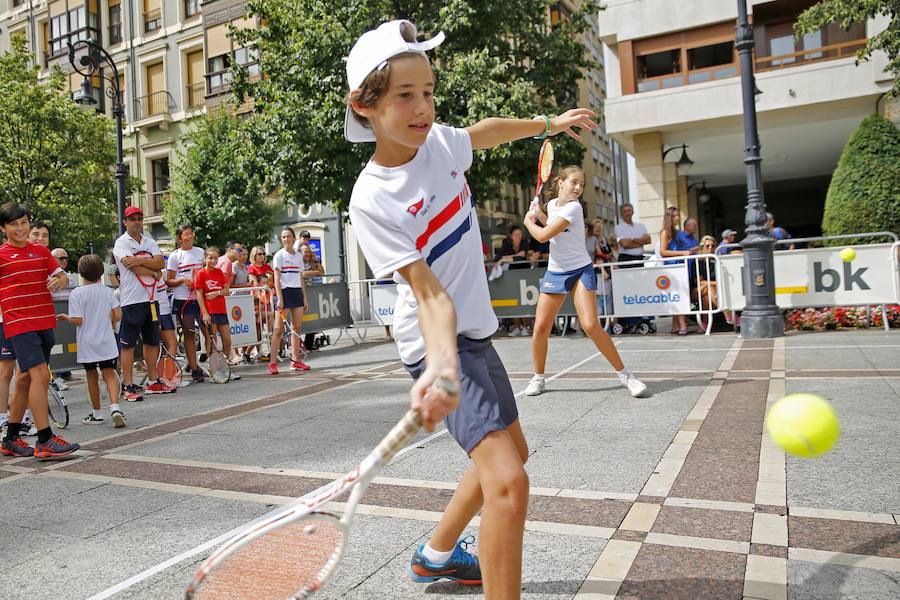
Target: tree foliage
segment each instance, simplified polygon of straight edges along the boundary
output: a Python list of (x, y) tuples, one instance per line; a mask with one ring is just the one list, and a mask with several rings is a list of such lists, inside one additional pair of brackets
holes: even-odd
[(67, 249), (74, 257), (84, 252), (90, 242), (98, 252), (108, 245), (116, 231), (116, 193), (114, 176), (115, 150), (112, 121), (99, 113), (80, 109), (68, 96), (64, 74), (55, 67), (48, 81), (40, 82), (23, 34), (12, 35), (10, 50), (0, 56), (0, 194), (0, 203), (17, 202), (29, 207), (33, 219), (48, 223), (52, 229), (51, 244)]
[[(372, 144), (351, 144), (343, 139), (344, 102), (347, 86), (344, 58), (360, 34), (391, 18), (409, 18), (426, 37), (443, 29), (448, 39), (431, 54), (437, 84), (436, 97), (437, 121), (454, 126), (467, 126), (489, 116), (527, 117), (540, 113), (556, 114), (575, 105), (581, 71), (593, 63), (583, 44), (581, 33), (590, 25), (584, 16), (597, 14), (596, 2), (584, 2), (579, 12), (551, 27), (548, 17), (549, 0), (491, 0), (410, 1), (362, 0), (326, 3), (315, 0), (249, 0), (248, 11), (260, 19), (260, 28), (235, 31), (239, 45), (258, 49), (262, 78), (250, 82), (238, 66), (235, 88), (239, 100), (252, 97), (254, 109), (252, 121), (254, 159), (264, 168), (268, 183), (278, 189), (285, 201), (306, 205), (317, 202), (346, 205), (354, 180), (373, 150)], [(523, 142), (478, 153), (468, 175), (480, 195), (497, 194), (502, 183), (531, 184), (539, 144)], [(557, 153), (559, 162), (581, 162), (584, 147), (559, 135)]]
[[(888, 120), (878, 115), (871, 115), (865, 119), (849, 140), (842, 154), (837, 168), (832, 177), (826, 200), (822, 227), (825, 235), (833, 235), (880, 231), (900, 232), (900, 131)], [(847, 240), (841, 240), (840, 244), (847, 244)]]
[(868, 40), (865, 47), (857, 52), (857, 61), (868, 60), (874, 51), (880, 50), (885, 52), (889, 60), (887, 71), (895, 76), (891, 93), (894, 97), (900, 94), (900, 3), (896, 0), (823, 0), (802, 13), (795, 26), (797, 36), (814, 32), (829, 24), (835, 23), (844, 28), (848, 28), (855, 22), (862, 22), (882, 16), (890, 18), (888, 26), (885, 30)]
[(178, 224), (189, 223), (195, 227), (198, 246), (205, 247), (211, 244), (222, 246), (229, 240), (241, 241), (247, 244), (263, 244), (271, 238), (278, 207), (267, 201), (262, 189), (262, 177), (257, 168), (250, 162), (247, 150), (249, 137), (245, 124), (235, 116), (224, 111), (218, 111), (214, 114), (197, 118), (195, 131), (184, 138), (185, 142), (173, 167), (170, 199), (164, 202), (163, 220), (173, 237)]

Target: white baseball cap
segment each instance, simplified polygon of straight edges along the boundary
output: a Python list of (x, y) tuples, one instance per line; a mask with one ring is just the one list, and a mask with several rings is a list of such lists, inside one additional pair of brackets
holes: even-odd
[[(423, 55), (443, 42), (445, 37), (443, 32), (439, 32), (428, 41), (416, 42), (417, 32), (416, 26), (407, 20), (394, 20), (382, 24), (376, 29), (365, 32), (354, 45), (347, 58), (347, 79), (351, 92), (360, 88), (368, 75), (375, 70), (384, 68), (390, 58), (406, 52), (415, 52)], [(352, 108), (348, 106), (345, 113), (344, 135), (349, 142), (375, 142), (374, 131), (360, 124), (352, 115)]]

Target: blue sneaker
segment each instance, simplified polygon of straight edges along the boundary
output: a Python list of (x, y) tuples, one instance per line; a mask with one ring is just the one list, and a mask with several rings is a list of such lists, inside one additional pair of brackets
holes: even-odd
[(464, 585), (482, 585), (482, 579), (477, 556), (467, 551), (467, 547), (475, 541), (474, 536), (468, 536), (458, 541), (450, 558), (446, 563), (439, 565), (431, 563), (423, 555), (424, 544), (420, 545), (414, 554), (407, 569), (407, 573), (412, 580), (419, 583), (429, 583), (445, 579)]

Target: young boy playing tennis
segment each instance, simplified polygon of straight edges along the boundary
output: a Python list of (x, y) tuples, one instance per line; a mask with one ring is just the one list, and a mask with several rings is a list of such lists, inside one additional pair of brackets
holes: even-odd
[(90, 425), (103, 424), (98, 369), (106, 386), (110, 403), (110, 416), (115, 428), (126, 427), (125, 415), (118, 405), (119, 381), (116, 373), (119, 354), (119, 348), (113, 327), (121, 318), (122, 312), (113, 290), (102, 283), (102, 276), (104, 271), (102, 258), (92, 253), (81, 257), (78, 263), (79, 274), (87, 283), (72, 290), (69, 300), (69, 313), (59, 313), (56, 318), (76, 325), (77, 361), (85, 370), (92, 413), (83, 418), (82, 423)]
[[(394, 334), (402, 361), (416, 381), (411, 390), (412, 405), (419, 410), (428, 430), (445, 417), (448, 430), (474, 461), (461, 480), (431, 540), (417, 549), (407, 570), (413, 580), (424, 583), (446, 578), (466, 584), (483, 583), (486, 598), (519, 598), (523, 532), (529, 492), (528, 478), (524, 468), (527, 450), (509, 378), (490, 340), (499, 325), (492, 309), (482, 259), (482, 243), (473, 200), (465, 176), (475, 151), (536, 135), (554, 135), (563, 131), (578, 139), (572, 127), (595, 129), (589, 109), (573, 109), (555, 118), (540, 117), (535, 120), (489, 118), (463, 130), (435, 124), (434, 78), (425, 52), (443, 42), (442, 32), (426, 42), (416, 42), (416, 27), (406, 20), (388, 22), (360, 37), (347, 58), (349, 92), (344, 135), (351, 142), (375, 141), (375, 152), (357, 180), (351, 196), (350, 215), (363, 251), (376, 278), (394, 275), (399, 294), (394, 317)], [(479, 548), (481, 567), (459, 536), (478, 510), (482, 510)], [(439, 376), (461, 385), (456, 412), (456, 397), (431, 387)]]
[[(6, 436), (0, 445), (0, 453), (7, 456), (51, 459), (66, 456), (78, 450), (79, 446), (53, 434), (49, 421), (48, 408), (49, 362), (51, 350), (55, 342), (56, 318), (50, 293), (68, 286), (68, 278), (46, 246), (28, 242), (30, 214), (26, 206), (14, 203), (6, 203), (0, 209), (0, 225), (8, 241), (0, 247), (0, 308), (4, 316), (3, 328), (4, 334), (18, 363), (20, 372), (16, 379), (15, 401), (11, 407)], [(19, 437), (26, 406), (30, 407), (37, 430), (38, 440), (33, 449)]]

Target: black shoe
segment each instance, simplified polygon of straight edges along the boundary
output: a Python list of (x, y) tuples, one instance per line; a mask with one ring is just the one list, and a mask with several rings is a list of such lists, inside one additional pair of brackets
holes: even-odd
[(201, 383), (205, 381), (205, 377), (201, 369), (197, 369), (192, 371), (192, 378), (193, 382), (197, 383)]

